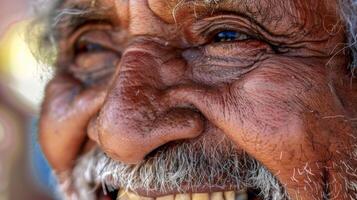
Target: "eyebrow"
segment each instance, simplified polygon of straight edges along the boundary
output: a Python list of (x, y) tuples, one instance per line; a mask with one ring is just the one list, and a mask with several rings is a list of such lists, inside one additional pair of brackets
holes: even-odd
[[(65, 24), (72, 26), (74, 26), (87, 18), (103, 18), (106, 16), (108, 9), (101, 9), (94, 5), (98, 0), (87, 0), (82, 3), (71, 3), (71, 0), (57, 0), (54, 7), (51, 10), (52, 13), (57, 13), (54, 15), (52, 15), (52, 22), (54, 26), (58, 25)], [(190, 2), (203, 2), (208, 5), (214, 5), (212, 4), (218, 5), (219, 3), (223, 3), (227, 0), (177, 0), (177, 4), (182, 4)]]
[(93, 0), (85, 1), (82, 3), (71, 3), (67, 0), (59, 0), (51, 10), (50, 20), (49, 20), (48, 24), (50, 28), (56, 39), (60, 39), (67, 36), (75, 30), (80, 26), (90, 21), (104, 21), (108, 19), (112, 16), (112, 12), (109, 12), (111, 8), (95, 6), (92, 4)]
[[(113, 19), (113, 13), (115, 13), (114, 7), (105, 7), (100, 5), (100, 0), (84, 0), (79, 2), (71, 0), (57, 0), (56, 6), (51, 11), (51, 20), (49, 28), (53, 35), (55, 40), (60, 40), (71, 34), (75, 30), (82, 25), (88, 22), (96, 22), (101, 23), (106, 21), (109, 23), (115, 23)], [(272, 14), (270, 9), (263, 7), (259, 7), (260, 5), (258, 2), (254, 4), (249, 4), (247, 0), (180, 0), (176, 0), (178, 4), (192, 3), (196, 2), (206, 4), (208, 9), (212, 7), (212, 14), (216, 12), (231, 12), (245, 17), (261, 28), (269, 32), (264, 24), (266, 20), (272, 18), (277, 19), (277, 17), (271, 17)], [(251, 9), (256, 6), (259, 6), (258, 12)], [(96, 5), (92, 4), (97, 1)], [(109, 9), (112, 12), (108, 12)]]

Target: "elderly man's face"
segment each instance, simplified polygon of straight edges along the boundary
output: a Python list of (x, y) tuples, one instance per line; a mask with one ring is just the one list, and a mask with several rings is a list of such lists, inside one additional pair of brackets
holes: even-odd
[(356, 136), (354, 118), (357, 106), (356, 87), (347, 67), (350, 59), (340, 46), (346, 39), (343, 23), (340, 18), (338, 5), (336, 1), (275, 0), (196, 1), (172, 0), (68, 0), (58, 5), (63, 11), (57, 18), (59, 53), (56, 76), (48, 85), (40, 122), (40, 141), (46, 156), (62, 182), (69, 181), (70, 185), (64, 189), (68, 196), (73, 195), (81, 199), (143, 199), (147, 198), (170, 199), (288, 199), (356, 199)]

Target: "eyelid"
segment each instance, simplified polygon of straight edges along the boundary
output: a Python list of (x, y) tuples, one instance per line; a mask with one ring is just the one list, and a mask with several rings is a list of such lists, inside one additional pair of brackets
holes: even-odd
[(74, 44), (75, 50), (82, 44), (88, 44), (99, 45), (101, 46), (103, 50), (107, 50), (115, 52), (120, 51), (120, 49), (117, 49), (118, 45), (113, 45), (113, 43), (114, 43), (110, 37), (110, 33), (104, 32), (99, 30), (94, 30), (92, 31), (86, 32), (84, 33), (80, 36), (79, 37)]
[(104, 31), (108, 31), (112, 29), (113, 29), (112, 25), (108, 24), (88, 24), (83, 26), (82, 26), (75, 31), (74, 32), (72, 35), (70, 35), (67, 41), (70, 44), (75, 44), (75, 43), (81, 36), (87, 32), (94, 31), (100, 31), (100, 30)]
[[(253, 38), (263, 38), (262, 34), (257, 28), (258, 25), (254, 25), (250, 20), (240, 16), (229, 14), (231, 15), (224, 15), (220, 15), (211, 17), (200, 20), (192, 24), (188, 29), (193, 31), (188, 33), (187, 35), (195, 37), (200, 39), (192, 42), (201, 45), (207, 43), (207, 37), (209, 41), (212, 36), (222, 31), (228, 30), (237, 32), (241, 34), (245, 34)], [(189, 38), (189, 40), (193, 38), (191, 38)]]
[[(259, 36), (253, 33), (247, 33), (247, 31), (243, 30), (239, 30), (235, 27), (236, 28), (231, 28), (228, 26), (225, 26), (221, 27), (213, 27), (212, 30), (210, 30), (204, 33), (203, 34), (206, 39), (205, 45), (206, 44), (214, 43), (214, 40), (217, 34), (218, 34), (221, 32), (228, 31), (232, 31), (237, 32), (237, 33), (239, 37), (244, 36), (248, 37), (247, 38), (247, 39), (254, 40), (254, 39), (259, 40)], [(243, 41), (238, 38), (236, 41)], [(233, 42), (235, 42), (234, 41), (230, 41)]]
[[(101, 31), (107, 34), (109, 39), (111, 34), (116, 34), (116, 29), (110, 24), (87, 24), (79, 28), (71, 35), (70, 36), (59, 41), (59, 45), (58, 49), (59, 49), (57, 62), (58, 68), (64, 69), (65, 70), (70, 63), (73, 63), (77, 56), (75, 51), (75, 47), (76, 43), (81, 37), (96, 31), (100, 32)], [(110, 45), (105, 46), (105, 48), (119, 55), (120, 55), (121, 51), (121, 45), (117, 45), (116, 43), (111, 41), (112, 42), (106, 42), (112, 44)], [(101, 40), (97, 39), (99, 40), (93, 40), (93, 42), (101, 44), (104, 44), (99, 42)]]

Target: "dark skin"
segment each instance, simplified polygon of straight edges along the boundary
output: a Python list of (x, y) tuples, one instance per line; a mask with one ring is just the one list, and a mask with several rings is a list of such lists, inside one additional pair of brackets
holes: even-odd
[[(138, 163), (148, 154), (159, 147), (173, 141), (190, 140), (213, 133), (216, 138), (226, 135), (241, 149), (262, 163), (279, 179), (293, 199), (322, 199), (323, 190), (331, 193), (329, 198), (346, 199), (356, 193), (344, 187), (344, 178), (351, 181), (357, 179), (340, 166), (342, 161), (355, 168), (357, 162), (352, 156), (356, 134), (353, 122), (357, 111), (356, 86), (347, 67), (350, 60), (347, 54), (335, 53), (339, 43), (345, 43), (344, 27), (338, 15), (338, 7), (335, 1), (304, 0), (274, 1), (224, 2), (208, 6), (201, 2), (180, 3), (176, 0), (164, 1), (160, 0), (120, 1), (104, 0), (91, 4), (85, 0), (75, 0), (66, 2), (63, 7), (75, 4), (93, 6), (98, 10), (107, 9), (99, 15), (104, 20), (99, 23), (90, 22), (72, 31), (63, 28), (59, 47), (58, 72), (47, 88), (40, 123), (40, 142), (47, 158), (56, 172), (71, 171), (77, 158), (93, 146), (98, 145), (113, 159), (129, 164)], [(235, 33), (230, 42), (218, 33)], [(314, 184), (312, 190), (305, 187)]]

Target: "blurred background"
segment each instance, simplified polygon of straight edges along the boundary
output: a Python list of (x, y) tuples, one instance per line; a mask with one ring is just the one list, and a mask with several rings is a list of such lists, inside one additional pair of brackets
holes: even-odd
[(28, 47), (27, 41), (35, 38), (24, 36), (29, 30), (29, 24), (33, 18), (32, 12), (34, 3), (29, 0), (0, 0), (0, 200), (47, 200), (53, 199), (55, 183), (51, 175), (51, 172), (41, 153), (40, 149), (37, 143), (37, 124), (40, 105), (45, 85), (52, 75), (51, 68), (37, 63)]

